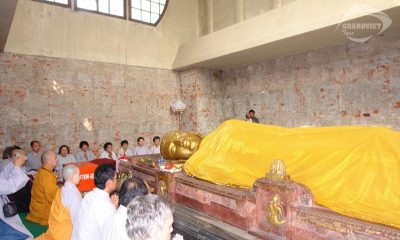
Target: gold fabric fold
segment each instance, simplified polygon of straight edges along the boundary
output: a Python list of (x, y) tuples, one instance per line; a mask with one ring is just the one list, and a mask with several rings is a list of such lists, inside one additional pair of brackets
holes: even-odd
[(303, 184), (310, 188), (315, 197), (317, 203), (347, 216), (400, 228), (400, 132), (381, 127), (344, 126), (340, 127), (288, 128), (251, 123), (237, 120), (230, 120), (225, 122), (202, 140), (199, 150), (185, 163), (184, 168), (187, 174), (202, 179), (219, 184), (250, 188), (257, 178), (264, 177), (273, 159), (282, 159), (286, 165), (286, 170), (292, 180)]

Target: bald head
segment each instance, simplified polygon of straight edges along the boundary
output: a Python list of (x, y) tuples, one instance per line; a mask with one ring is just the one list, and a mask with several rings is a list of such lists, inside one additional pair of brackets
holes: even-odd
[(55, 152), (51, 151), (45, 151), (42, 155), (41, 159), (43, 167), (45, 165), (46, 165), (53, 168), (57, 166), (58, 163), (57, 158), (57, 154)]
[(74, 176), (78, 175), (79, 178), (79, 168), (77, 166), (73, 165), (68, 165), (64, 167), (62, 171), (62, 175), (65, 182), (68, 181), (72, 181)]

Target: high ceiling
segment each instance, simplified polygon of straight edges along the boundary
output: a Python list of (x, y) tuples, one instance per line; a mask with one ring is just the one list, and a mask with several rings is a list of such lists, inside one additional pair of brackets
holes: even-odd
[(12, 22), (16, 7), (17, 3), (17, 0), (1, 0), (0, 3), (0, 52), (3, 52), (4, 50), (8, 35)]
[[(221, 69), (258, 62), (279, 57), (336, 45), (351, 41), (338, 28), (342, 22), (362, 23), (381, 22), (374, 14), (378, 13), (386, 13), (392, 22), (383, 34), (394, 29), (400, 28), (400, 1), (385, 1), (367, 0), (359, 1), (355, 0), (351, 1), (310, 0), (304, 1), (299, 0), (280, 8), (262, 14), (258, 16), (209, 34), (191, 42), (181, 45), (172, 68), (178, 70), (196, 67), (201, 67), (215, 69)], [(368, 6), (361, 11), (352, 10), (355, 6)], [(374, 32), (370, 36), (375, 36), (378, 31)], [(309, 3), (308, 7), (304, 7), (305, 3)]]
[[(154, 59), (169, 66), (173, 62), (172, 69), (181, 70), (196, 67), (201, 67), (215, 69), (221, 69), (268, 60), (284, 56), (340, 44), (351, 41), (336, 28), (345, 21), (362, 22), (370, 22), (372, 14), (382, 12), (388, 15), (391, 21), (390, 27), (383, 32), (383, 34), (392, 30), (400, 28), (400, 0), (362, 0), (342, 1), (320, 0), (297, 0), (283, 6), (210, 33), (197, 38), (195, 31), (187, 36), (182, 40), (174, 43), (175, 39), (166, 42), (166, 38), (158, 33), (162, 28), (150, 29), (156, 33), (163, 45), (168, 46), (171, 42), (175, 44), (175, 49), (164, 47), (155, 51)], [(0, 0), (0, 53), (4, 50), (12, 23), (18, 0)], [(20, 43), (25, 42), (28, 47), (30, 38), (17, 38), (28, 36), (24, 33), (28, 27), (32, 31), (22, 20), (19, 14), (20, 25), (15, 38), (12, 42), (14, 49), (19, 50)], [(354, 14), (348, 14), (354, 6), (368, 6), (369, 10)], [(180, 28), (182, 32), (188, 32), (187, 28), (192, 30), (197, 23), (194, 19), (193, 26)], [(46, 49), (47, 52), (68, 52), (64, 49)], [(161, 58), (167, 50), (170, 54), (169, 62)], [(62, 34), (54, 35), (49, 41), (60, 40)], [(139, 60), (130, 64), (140, 65), (144, 62), (143, 58), (138, 58)], [(62, 18), (59, 9), (54, 8), (56, 15)], [(131, 44), (127, 40), (127, 46), (142, 46), (143, 44)], [(103, 54), (106, 58), (110, 59), (110, 54)], [(138, 28), (133, 28), (132, 32), (137, 33)], [(65, 23), (62, 19), (54, 22)], [(48, 25), (54, 27), (58, 29), (58, 25)], [(152, 64), (148, 63), (152, 67), (159, 67)], [(172, 32), (169, 28), (164, 32)], [(85, 49), (84, 53), (91, 56)], [(175, 22), (172, 26), (176, 29)], [(35, 49), (29, 52), (35, 53)], [(120, 60), (119, 55), (115, 57)], [(110, 45), (114, 45), (111, 40)], [(19, 9), (16, 16), (20, 13)]]

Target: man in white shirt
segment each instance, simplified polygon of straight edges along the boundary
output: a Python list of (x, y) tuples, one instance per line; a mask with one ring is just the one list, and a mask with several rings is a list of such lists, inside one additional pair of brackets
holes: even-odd
[(109, 194), (116, 189), (117, 182), (117, 178), (115, 170), (115, 167), (110, 164), (104, 164), (97, 167), (94, 174), (95, 189), (87, 194), (82, 201), (77, 214), (76, 220), (73, 226), (72, 240), (96, 240), (101, 239), (101, 232), (104, 226), (104, 223), (106, 219), (116, 212), (116, 206), (118, 206), (118, 197), (114, 195), (110, 198)]
[(96, 158), (92, 151), (90, 150), (89, 149), (89, 143), (86, 141), (81, 141), (79, 145), (79, 149), (80, 148), (75, 155), (75, 158), (77, 162), (85, 162), (93, 160)]
[(102, 239), (105, 240), (117, 239), (120, 240), (131, 240), (128, 236), (126, 231), (127, 209), (128, 205), (135, 197), (145, 195), (149, 193), (148, 187), (142, 179), (136, 177), (132, 177), (125, 180), (121, 187), (119, 196), (120, 204), (118, 209), (115, 214), (111, 215), (106, 221), (103, 228), (102, 233)]
[(27, 156), (26, 170), (29, 171), (32, 169), (40, 169), (42, 166), (41, 158), (42, 154), (40, 142), (36, 140), (35, 140), (30, 143), (30, 145), (32, 150)]
[(118, 153), (118, 158), (123, 157), (121, 156), (125, 156), (129, 157), (134, 155), (133, 151), (130, 149), (129, 148), (129, 142), (127, 140), (123, 140), (122, 142), (121, 140), (121, 144), (120, 149)]
[[(21, 168), (21, 167), (25, 162), (27, 158), (21, 150), (18, 150), (15, 157), (12, 161), (13, 164), (9, 164), (0, 174), (0, 196), (3, 200), (8, 195), (16, 192), (20, 189), (25, 186), (29, 179)], [(26, 228), (23, 224), (18, 214), (11, 217), (5, 217), (3, 211), (2, 211), (4, 203), (3, 201), (0, 201), (0, 239), (32, 239), (32, 235)]]
[(149, 154), (160, 154), (160, 138), (159, 136), (155, 136), (154, 138), (153, 136), (153, 144), (149, 149)]
[(145, 155), (149, 154), (149, 150), (148, 148), (144, 146), (145, 142), (143, 137), (139, 137), (137, 140), (137, 145), (139, 145), (134, 148), (134, 153), (135, 157), (137, 155)]

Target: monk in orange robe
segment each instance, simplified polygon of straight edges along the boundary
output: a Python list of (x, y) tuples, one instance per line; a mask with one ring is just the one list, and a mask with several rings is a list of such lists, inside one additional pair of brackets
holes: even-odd
[(74, 165), (69, 165), (63, 168), (63, 173), (62, 173), (65, 183), (63, 187), (57, 193), (53, 201), (50, 212), (49, 221), (49, 227), (47, 231), (35, 239), (40, 240), (69, 240), (71, 239), (73, 224), (76, 219), (76, 214), (81, 202), (82, 197), (79, 191), (76, 186), (79, 182), (79, 168)]
[(53, 173), (53, 169), (57, 166), (58, 162), (56, 153), (51, 151), (47, 151), (43, 153), (42, 160), (42, 167), (38, 170), (34, 180), (31, 192), (31, 196), (30, 211), (26, 219), (29, 221), (43, 225), (48, 225), (48, 221), (51, 205), (56, 194), (59, 189), (57, 185), (57, 176)]

